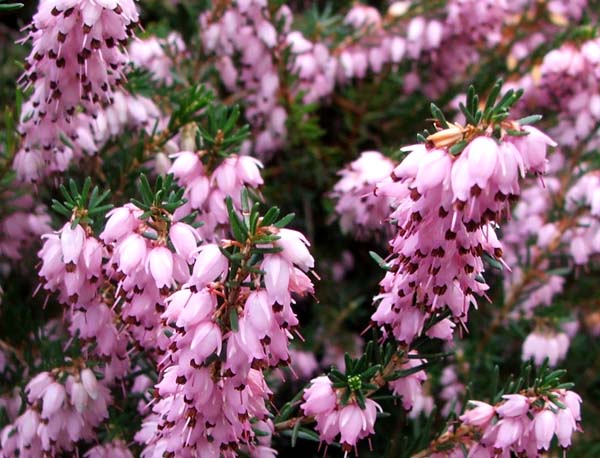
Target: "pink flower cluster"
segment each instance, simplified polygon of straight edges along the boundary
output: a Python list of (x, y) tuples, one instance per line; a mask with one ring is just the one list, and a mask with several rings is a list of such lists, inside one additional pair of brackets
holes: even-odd
[(552, 367), (556, 366), (559, 362), (565, 358), (570, 344), (570, 338), (564, 332), (555, 332), (551, 331), (545, 332), (534, 331), (528, 335), (523, 344), (522, 351), (522, 358), (526, 361), (532, 358), (535, 364), (539, 366), (548, 358), (548, 365)]
[(168, 85), (173, 84), (173, 69), (175, 57), (181, 57), (186, 55), (186, 47), (181, 36), (178, 32), (172, 32), (164, 39), (153, 36), (145, 39), (134, 40), (130, 43), (128, 50), (130, 61), (137, 67), (146, 69), (151, 72), (154, 78)]
[(84, 458), (133, 458), (133, 454), (129, 450), (126, 445), (124, 441), (120, 440), (113, 440), (112, 442), (97, 445), (90, 449), (84, 456)]
[(95, 153), (111, 139), (116, 137), (128, 129), (144, 129), (149, 135), (156, 126), (158, 132), (165, 126), (165, 119), (156, 104), (149, 98), (137, 95), (132, 95), (123, 91), (115, 91), (112, 96), (112, 104), (98, 110), (97, 114), (91, 119), (88, 124), (81, 127), (79, 131), (79, 144), (83, 150), (89, 153)]
[[(511, 272), (504, 272), (504, 288), (508, 298), (518, 293), (519, 286), (524, 279), (526, 266), (520, 265), (520, 260), (531, 256), (535, 257), (559, 241), (561, 236), (555, 223), (549, 220), (554, 197), (560, 188), (560, 179), (554, 175), (564, 167), (563, 155), (556, 151), (551, 157), (548, 171), (548, 175), (544, 176), (544, 187), (535, 182), (529, 183), (522, 193), (519, 201), (514, 208), (512, 215), (512, 219), (503, 226), (503, 237), (502, 241), (505, 261), (511, 266)], [(561, 276), (548, 272), (544, 276), (529, 282), (527, 293), (514, 298), (518, 305), (511, 313), (511, 319), (520, 316), (531, 317), (535, 308), (550, 305), (555, 295), (562, 292), (565, 279)], [(550, 271), (550, 263), (548, 259), (542, 259), (538, 266), (541, 271)], [(527, 245), (528, 240), (536, 240), (535, 245)]]
[(328, 96), (334, 91), (338, 66), (337, 61), (325, 44), (321, 42), (314, 42), (308, 39), (299, 31), (293, 30), (288, 33), (286, 37), (286, 45), (288, 45), (291, 53), (291, 66), (290, 71), (299, 78), (295, 83), (292, 92), (294, 96), (301, 93), (303, 94), (302, 99), (304, 103), (314, 103)]
[[(570, 20), (580, 20), (587, 2), (583, 0), (568, 2), (550, 1), (539, 5), (528, 1), (466, 0), (452, 0), (446, 3), (442, 19), (438, 21), (421, 16), (410, 19), (407, 29), (407, 51), (411, 58), (419, 61), (419, 66), (425, 65), (427, 69), (427, 77), (423, 77), (417, 69), (406, 76), (404, 91), (410, 93), (420, 89), (430, 98), (439, 97), (455, 82), (463, 80), (471, 66), (481, 60), (489, 51), (494, 51), (500, 42), (524, 24), (531, 28), (535, 27), (537, 31), (526, 34), (524, 40), (517, 41), (509, 53), (508, 65), (516, 65), (518, 61), (526, 57), (539, 45), (547, 41), (549, 37), (555, 36), (560, 25), (564, 25)], [(531, 23), (531, 17), (535, 17), (535, 23)]]
[[(520, 130), (525, 136), (503, 135), (499, 141), (484, 134), (472, 138), (459, 156), (452, 155), (446, 146), (431, 146), (420, 144), (408, 147), (409, 154), (393, 171), (391, 179), (378, 185), (377, 193), (394, 199), (395, 210), (389, 215), (399, 229), (391, 244), (393, 256), (389, 263), (390, 269), (381, 282), (382, 293), (377, 296), (378, 307), (371, 319), (401, 342), (409, 343), (422, 332), (426, 320), (443, 310), (450, 310), (452, 318), (443, 319), (427, 330), (427, 336), (450, 340), (456, 322), (466, 324), (470, 304), (476, 304), (476, 295), (484, 295), (488, 287), (480, 276), (484, 272), (483, 254), (502, 260), (502, 246), (495, 234), (494, 226), (503, 214), (510, 214), (509, 202), (515, 200), (520, 193), (519, 179), (525, 172), (542, 173), (546, 168), (546, 147), (555, 143), (535, 128), (512, 123), (513, 128)], [(449, 136), (454, 137), (456, 133), (455, 127), (433, 134), (432, 141), (443, 142)]]
[(50, 231), (50, 218), (46, 211), (45, 206), (36, 203), (31, 194), (31, 190), (26, 188), (24, 189), (19, 189), (15, 192), (6, 190), (2, 196), (3, 202), (10, 205), (13, 210), (5, 213), (0, 222), (0, 256), (9, 262), (13, 262), (21, 260), (26, 249), (31, 246), (33, 242), (43, 234)]
[(0, 434), (0, 457), (7, 458), (17, 456), (25, 458), (37, 458), (44, 455), (56, 456), (62, 451), (72, 451), (79, 440), (92, 440), (95, 436), (94, 428), (109, 416), (107, 407), (111, 400), (110, 392), (103, 383), (99, 382), (91, 369), (85, 367), (80, 369), (70, 367), (65, 370), (66, 378), (54, 373), (43, 372), (34, 377), (26, 386), (27, 406), (25, 410), (13, 423), (6, 426)]
[(94, 353), (106, 359), (107, 363), (104, 367), (104, 375), (107, 381), (124, 375), (129, 368), (129, 360), (127, 356), (127, 340), (117, 327), (116, 315), (111, 303), (106, 301), (105, 295), (106, 281), (102, 262), (106, 256), (106, 251), (102, 244), (92, 235), (90, 230), (80, 225), (73, 227), (69, 221), (60, 231), (43, 235), (44, 244), (38, 255), (41, 260), (41, 266), (39, 270), (42, 286), (45, 290), (58, 293), (58, 300), (69, 307), (69, 329), (72, 335), (90, 343)]
[[(525, 89), (526, 95), (522, 103), (524, 109), (534, 104), (559, 113), (559, 119), (557, 125), (549, 132), (562, 145), (572, 147), (584, 140), (596, 129), (596, 125), (600, 120), (600, 86), (598, 82), (600, 75), (600, 39), (596, 38), (578, 44), (568, 42), (546, 54), (538, 68), (514, 84)], [(597, 139), (592, 144), (598, 145)]]
[(575, 392), (564, 390), (557, 390), (550, 392), (553, 397), (521, 394), (511, 394), (503, 396), (504, 401), (494, 406), (478, 401), (468, 401), (474, 407), (465, 412), (460, 418), (463, 424), (474, 427), (480, 431), (481, 439), (472, 445), (469, 451), (469, 456), (485, 458), (496, 456), (498, 449), (504, 457), (512, 453), (535, 457), (540, 456), (541, 452), (549, 449), (552, 438), (556, 436), (561, 447), (565, 448), (570, 446), (573, 432), (579, 429), (581, 399)]
[[(166, 306), (166, 297), (177, 287), (188, 281), (190, 275), (189, 269), (195, 258), (200, 237), (196, 229), (189, 225), (175, 219), (168, 221), (149, 221), (141, 218), (143, 211), (131, 203), (110, 211), (105, 227), (100, 237), (111, 255), (105, 266), (107, 277), (116, 282), (118, 294), (119, 311), (122, 321), (126, 323), (132, 338), (145, 349), (153, 351), (165, 351), (169, 341), (163, 332), (160, 317)], [(169, 244), (175, 249), (173, 253)]]
[(58, 292), (60, 301), (65, 304), (80, 301), (84, 303), (88, 302), (96, 295), (96, 289), (93, 285), (102, 275), (102, 260), (103, 254), (101, 244), (80, 224), (73, 226), (71, 222), (67, 222), (59, 232), (45, 234), (41, 237), (46, 241), (39, 253), (42, 264), (38, 273), (43, 280), (45, 289)]
[(567, 192), (565, 200), (565, 210), (573, 215), (574, 223), (571, 229), (566, 231), (562, 240), (568, 247), (568, 252), (576, 266), (582, 266), (588, 263), (593, 255), (600, 253), (600, 172), (585, 164), (575, 172), (584, 173), (572, 186)]
[(352, 231), (360, 237), (383, 231), (387, 236), (390, 231), (386, 231), (383, 223), (388, 217), (391, 205), (391, 199), (384, 197), (379, 197), (375, 195), (376, 184), (388, 178), (395, 167), (395, 163), (380, 153), (375, 151), (362, 152), (361, 156), (338, 173), (341, 177), (332, 190), (331, 195), (336, 201), (335, 211), (339, 215), (341, 228), (345, 232)]
[[(600, 210), (600, 180), (597, 172), (586, 163), (576, 164), (574, 169), (570, 169), (563, 153), (555, 152), (551, 158), (548, 176), (544, 177), (544, 187), (540, 188), (537, 184), (532, 183), (523, 191), (521, 200), (515, 207), (512, 220), (503, 229), (503, 242), (506, 262), (512, 267), (512, 271), (505, 274), (504, 287), (509, 297), (522, 290), (520, 285), (527, 280), (527, 294), (519, 294), (515, 298), (517, 305), (511, 314), (511, 318), (522, 316), (529, 318), (537, 307), (551, 305), (556, 295), (562, 293), (565, 282), (563, 275), (575, 268), (587, 265), (592, 257), (600, 252), (600, 228), (599, 224)], [(527, 269), (536, 269), (536, 274), (533, 279), (526, 280)], [(522, 259), (535, 259), (535, 266), (521, 264)], [(563, 216), (559, 219), (553, 217), (557, 203)], [(563, 182), (569, 186), (565, 193)], [(545, 256), (546, 252), (552, 254), (552, 258)], [(563, 271), (562, 275), (558, 274), (557, 268)]]
[[(420, 370), (409, 375), (389, 382), (388, 385), (393, 394), (401, 398), (402, 404), (405, 410), (410, 411), (413, 416), (418, 416), (419, 413), (423, 411), (427, 413), (433, 409), (432, 399), (424, 393), (423, 385), (426, 381), (428, 377), (424, 370)], [(400, 371), (413, 369), (426, 363), (427, 360), (414, 357), (419, 354), (414, 350), (408, 353), (412, 358), (404, 358), (397, 368)]]
[(316, 428), (322, 441), (331, 444), (339, 434), (339, 440), (346, 453), (355, 448), (358, 441), (373, 434), (377, 411), (381, 411), (381, 407), (374, 401), (366, 398), (364, 409), (359, 406), (355, 399), (344, 405), (340, 402), (338, 391), (334, 388), (330, 379), (326, 376), (321, 376), (312, 380), (309, 388), (305, 389), (303, 397), (304, 403), (300, 406), (305, 415), (314, 417), (317, 423)]
[[(397, 64), (402, 60), (410, 44), (410, 39), (403, 36), (398, 29), (394, 28), (394, 20), (396, 16), (401, 16), (405, 13), (399, 10), (397, 5), (388, 10), (389, 18), (383, 19), (378, 10), (372, 7), (357, 3), (349, 10), (344, 19), (344, 23), (353, 29), (356, 38), (347, 40), (331, 51), (336, 58), (337, 68), (336, 78), (338, 83), (344, 84), (355, 78), (362, 79), (366, 77), (368, 72), (381, 73), (385, 65), (390, 63)], [(411, 25), (409, 25), (407, 34), (411, 35)], [(432, 34), (431, 39), (435, 40)]]
[[(155, 387), (158, 399), (136, 438), (140, 443), (146, 443), (143, 458), (170, 456), (187, 457), (198, 456), (235, 456), (240, 446), (249, 451), (252, 456), (271, 457), (276, 453), (257, 440), (252, 426), (255, 421), (270, 423), (266, 403), (271, 393), (263, 371), (268, 368), (290, 364), (289, 341), (299, 322), (292, 308), (292, 294), (302, 295), (313, 292), (313, 284), (304, 272), (313, 268), (314, 261), (307, 248), (308, 243), (302, 234), (294, 230), (263, 227), (263, 231), (280, 237), (269, 246), (280, 248), (280, 252), (263, 255), (259, 273), (251, 273), (242, 265), (233, 272), (228, 259), (221, 251), (231, 242), (225, 240), (219, 244), (206, 244), (200, 247), (190, 279), (183, 288), (168, 297), (162, 317), (171, 330), (167, 354), (160, 363), (160, 378)], [(227, 280), (245, 283), (231, 286)]]
[(280, 77), (277, 66), (283, 38), (274, 25), (278, 21), (282, 21), (284, 27), (288, 27), (292, 19), (288, 6), (282, 6), (272, 17), (265, 0), (252, 0), (248, 1), (236, 1), (218, 18), (210, 11), (200, 16), (201, 37), (205, 51), (216, 54), (218, 58), (216, 65), (224, 84), (229, 91), (247, 93), (246, 100), (247, 105), (246, 116), (256, 133), (255, 149), (260, 156), (266, 156), (281, 146), (287, 133), (285, 124), (287, 117), (287, 113), (279, 101)]
[(466, 390), (465, 384), (460, 380), (456, 365), (452, 364), (445, 367), (442, 372), (440, 380), (440, 384), (442, 388), (439, 394), (440, 399), (445, 401), (444, 407), (442, 409), (442, 415), (447, 416), (452, 412), (459, 414), (462, 410), (463, 405), (462, 400)]
[[(29, 28), (27, 39), (33, 42), (32, 50), (26, 61), (26, 70), (22, 77), (24, 88), (33, 87), (33, 93), (29, 101), (24, 105), (20, 129), (25, 138), (23, 148), (18, 154), (15, 166), (23, 178), (36, 179), (49, 171), (65, 169), (71, 156), (79, 152), (76, 147), (82, 116), (77, 116), (77, 109), (82, 108), (87, 115), (94, 115), (101, 106), (112, 102), (112, 90), (124, 80), (123, 70), (128, 60), (122, 48), (138, 22), (138, 14), (132, 0), (107, 1), (77, 0), (43, 0)], [(62, 140), (61, 135), (72, 142), (75, 151)]]
[(185, 188), (185, 197), (188, 201), (175, 212), (175, 217), (188, 215), (194, 211), (198, 211), (198, 218), (203, 224), (198, 230), (204, 240), (214, 240), (226, 235), (226, 229), (229, 225), (229, 219), (225, 202), (226, 197), (231, 197), (235, 208), (241, 209), (241, 192), (243, 187), (257, 188), (264, 183), (260, 172), (262, 165), (258, 160), (250, 156), (237, 155), (233, 154), (226, 158), (218, 165), (212, 169), (203, 162), (207, 159), (205, 151), (181, 151), (172, 155), (175, 160), (169, 170), (175, 177), (179, 185)]
[[(319, 41), (293, 29), (292, 13), (285, 5), (273, 14), (264, 0), (235, 1), (225, 9), (217, 8), (200, 16), (201, 37), (205, 50), (217, 57), (216, 66), (223, 84), (229, 92), (243, 93), (247, 114), (256, 134), (255, 151), (265, 159), (285, 144), (287, 113), (282, 99), (291, 99), (302, 93), (305, 104), (325, 100), (337, 89), (354, 80), (382, 73), (402, 62), (409, 61), (414, 69), (404, 76), (403, 89), (406, 94), (421, 91), (433, 98), (442, 94), (454, 83), (461, 81), (470, 67), (481, 60), (483, 55), (497, 46), (507, 29), (509, 35), (522, 22), (526, 24), (532, 15), (545, 16), (540, 12), (545, 7), (549, 20), (538, 21), (535, 25), (539, 30), (529, 42), (517, 42), (511, 52), (512, 62), (527, 55), (537, 46), (556, 34), (557, 28), (571, 18), (579, 21), (586, 6), (585, 0), (572, 1), (567, 5), (554, 1), (541, 5), (522, 2), (487, 0), (452, 0), (431, 14), (411, 15), (409, 2), (402, 1), (392, 2), (384, 16), (374, 7), (359, 3), (352, 5), (342, 21), (351, 31), (342, 41), (328, 36)], [(289, 88), (285, 81), (286, 73), (294, 73), (298, 78)], [(592, 105), (597, 102), (582, 93), (578, 99), (580, 106), (588, 99)], [(285, 48), (291, 50), (289, 62), (282, 63)], [(582, 80), (591, 80), (594, 73), (588, 71)], [(428, 68), (426, 79), (421, 75), (420, 68)], [(574, 85), (561, 85), (561, 91)], [(522, 82), (531, 86), (530, 77)], [(587, 127), (591, 118), (586, 116)], [(572, 128), (560, 132), (573, 132)]]

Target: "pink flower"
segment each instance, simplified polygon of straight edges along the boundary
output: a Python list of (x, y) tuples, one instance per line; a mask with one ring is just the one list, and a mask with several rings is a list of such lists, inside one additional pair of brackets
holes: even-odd
[(362, 409), (358, 406), (354, 404), (349, 404), (341, 409), (339, 415), (339, 426), (341, 437), (339, 442), (353, 448), (355, 446), (362, 429), (366, 427), (366, 420)]
[(128, 234), (135, 228), (136, 224), (135, 211), (133, 208), (127, 206), (119, 207), (113, 209), (107, 213), (107, 219), (105, 227), (102, 233), (100, 234), (100, 238), (105, 242), (110, 242), (115, 241)]
[(213, 174), (213, 179), (216, 183), (218, 187), (224, 194), (237, 198), (235, 194), (237, 186), (236, 157), (232, 156), (225, 159), (215, 170)]
[(84, 412), (87, 406), (89, 397), (87, 392), (83, 385), (80, 383), (75, 382), (72, 387), (71, 392), (71, 401), (75, 408), (80, 414)]
[(303, 397), (305, 401), (300, 407), (306, 415), (314, 415), (327, 414), (335, 409), (337, 400), (336, 395), (333, 389), (331, 380), (326, 376), (321, 376), (311, 380), (311, 384), (309, 388), (305, 389)]
[(283, 228), (277, 234), (280, 238), (275, 243), (283, 249), (281, 255), (291, 263), (298, 265), (302, 270), (306, 271), (314, 267), (314, 260), (307, 248), (310, 244), (303, 234), (297, 231)]
[[(177, 326), (188, 330), (192, 327), (208, 317), (216, 309), (216, 298), (205, 290), (201, 290), (200, 292), (191, 294), (184, 304), (183, 308), (176, 321)], [(177, 294), (185, 291), (189, 292), (189, 290), (182, 290), (174, 294)], [(172, 301), (170, 305), (174, 305)]]
[(268, 300), (267, 292), (263, 291), (257, 291), (249, 294), (244, 306), (245, 317), (248, 322), (254, 329), (259, 337), (262, 338), (267, 334), (272, 325), (274, 319), (272, 307)]
[(576, 393), (572, 391), (567, 390), (564, 394), (564, 402), (568, 408), (571, 412), (575, 421), (580, 421), (581, 419), (580, 407), (582, 400), (580, 396)]
[(87, 393), (92, 400), (97, 400), (99, 395), (99, 387), (97, 379), (92, 370), (88, 368), (84, 368), (80, 374), (81, 380), (84, 388)]
[(520, 417), (524, 415), (529, 409), (529, 402), (528, 398), (522, 395), (516, 394), (510, 394), (506, 395), (503, 395), (502, 398), (507, 401), (495, 410), (502, 417)]
[(78, 224), (73, 230), (71, 227), (71, 223), (67, 223), (63, 228), (60, 234), (61, 245), (63, 256), (63, 261), (65, 264), (76, 263), (83, 249), (84, 243), (86, 238), (84, 229)]
[(499, 147), (495, 140), (484, 136), (479, 136), (470, 142), (464, 153), (468, 157), (469, 173), (472, 183), (483, 189), (487, 184), (495, 169), (499, 155)]
[(523, 421), (519, 418), (504, 418), (495, 425), (496, 433), (496, 437), (494, 443), (494, 447), (502, 449), (510, 447), (520, 439), (524, 431)]
[(446, 151), (438, 149), (433, 149), (425, 154), (420, 164), (415, 178), (414, 183), (418, 192), (422, 194), (429, 190), (438, 186), (448, 180), (450, 172), (452, 168), (452, 163), (449, 155)]
[(196, 231), (190, 226), (184, 223), (178, 222), (172, 225), (169, 231), (169, 237), (177, 253), (182, 256), (188, 262), (192, 261), (197, 251), (197, 243), (200, 238)]
[(545, 172), (547, 165), (546, 152), (547, 146), (555, 147), (557, 144), (549, 137), (533, 126), (526, 126), (521, 127), (524, 131), (528, 132), (528, 135), (516, 138), (512, 141), (517, 147), (521, 153), (523, 158), (524, 164), (526, 168), (539, 173)]
[(288, 289), (290, 275), (288, 263), (285, 261), (281, 255), (271, 255), (269, 254), (264, 256), (264, 259), (261, 265), (261, 269), (265, 272), (264, 279), (267, 292), (271, 298), (281, 304), (289, 303), (290, 297)]
[(205, 244), (198, 249), (199, 253), (196, 259), (190, 281), (192, 284), (199, 288), (203, 287), (209, 283), (218, 279), (224, 275), (228, 268), (228, 260), (221, 252), (219, 246), (215, 244)]
[(451, 340), (453, 334), (453, 330), (456, 325), (451, 320), (447, 319), (443, 319), (427, 330), (426, 335), (432, 338), (438, 338), (444, 340)]
[(374, 433), (374, 427), (377, 410), (381, 411), (381, 407), (374, 401), (370, 399), (365, 399), (365, 409), (361, 409), (357, 404), (348, 404), (340, 410), (339, 417), (340, 442), (350, 448), (354, 447), (359, 439)]
[(559, 409), (556, 415), (556, 435), (558, 439), (560, 446), (564, 448), (571, 446), (571, 438), (573, 431), (577, 428), (576, 422), (570, 410), (568, 409)]
[(66, 397), (65, 389), (60, 383), (54, 382), (49, 385), (45, 391), (43, 398), (42, 418), (49, 419), (53, 415), (61, 408)]
[(120, 270), (127, 275), (133, 274), (139, 267), (145, 263), (146, 257), (146, 243), (143, 237), (135, 233), (130, 235), (126, 238), (118, 245), (119, 263)]
[(152, 276), (154, 278), (157, 288), (160, 288), (171, 285), (173, 281), (173, 257), (171, 252), (168, 248), (159, 246), (151, 250), (147, 258), (147, 263), (146, 268)]
[(262, 163), (255, 158), (248, 156), (239, 156), (237, 161), (236, 166), (237, 175), (241, 178), (242, 182), (249, 184), (254, 187), (256, 187), (264, 183), (260, 173), (260, 169), (262, 168)]
[(468, 405), (472, 405), (476, 407), (467, 410), (459, 419), (466, 424), (469, 424), (485, 428), (489, 424), (491, 420), (495, 416), (495, 411), (494, 407), (484, 402), (470, 400)]
[(25, 389), (27, 395), (27, 399), (31, 404), (37, 399), (41, 397), (46, 390), (49, 385), (53, 383), (53, 379), (48, 372), (41, 372), (29, 381)]
[(17, 420), (18, 429), (19, 429), (20, 438), (24, 446), (31, 445), (35, 436), (38, 426), (41, 420), (38, 413), (34, 410), (27, 410), (19, 420)]
[(534, 430), (537, 443), (537, 448), (540, 449), (548, 450), (550, 443), (555, 431), (556, 422), (554, 413), (547, 409), (545, 409), (536, 414), (533, 423)]
[(216, 351), (218, 355), (221, 351), (222, 337), (219, 327), (215, 323), (208, 321), (204, 321), (197, 325), (190, 345), (190, 349), (195, 352), (202, 361)]

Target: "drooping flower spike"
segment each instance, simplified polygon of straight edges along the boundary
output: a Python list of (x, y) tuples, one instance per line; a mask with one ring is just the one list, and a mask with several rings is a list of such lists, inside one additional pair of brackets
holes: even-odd
[(502, 262), (502, 245), (495, 233), (496, 223), (510, 214), (510, 202), (517, 200), (520, 192), (519, 181), (527, 172), (540, 174), (546, 170), (546, 148), (556, 144), (536, 128), (508, 119), (508, 108), (521, 95), (511, 90), (495, 105), (501, 86), (497, 83), (485, 112), (475, 109), (472, 92), (467, 107), (463, 107), (466, 117), (475, 124), (449, 124), (438, 109), (433, 106), (437, 132), (422, 138), (424, 142), (406, 148), (408, 154), (392, 173), (391, 178), (378, 184), (377, 193), (393, 200), (394, 209), (388, 218), (397, 226), (397, 233), (390, 243), (392, 254), (387, 273), (381, 283), (382, 291), (376, 298), (378, 307), (371, 319), (399, 342), (409, 343), (422, 333), (428, 319), (447, 310), (451, 317), (443, 319), (427, 330), (427, 335), (447, 340), (452, 337), (455, 324), (465, 327), (470, 307), (476, 305), (476, 296), (484, 296), (488, 286), (482, 276), (484, 269), (484, 256), (496, 263)]

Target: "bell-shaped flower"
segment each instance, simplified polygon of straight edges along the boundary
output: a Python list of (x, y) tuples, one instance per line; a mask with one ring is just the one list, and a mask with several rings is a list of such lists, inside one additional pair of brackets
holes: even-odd
[(303, 234), (297, 231), (283, 228), (279, 230), (277, 234), (280, 238), (274, 244), (284, 249), (280, 254), (290, 262), (299, 266), (302, 270), (306, 271), (314, 267), (314, 260), (307, 247), (311, 245)]
[(61, 246), (63, 257), (63, 262), (66, 264), (76, 264), (83, 249), (84, 243), (86, 238), (85, 231), (79, 224), (72, 228), (70, 222), (63, 227), (60, 236)]
[(199, 252), (196, 258), (190, 283), (198, 288), (202, 288), (209, 283), (218, 279), (226, 274), (229, 265), (226, 257), (222, 254), (218, 245), (214, 244), (207, 244), (199, 248)]
[(521, 417), (525, 415), (529, 409), (529, 399), (523, 395), (517, 394), (508, 394), (501, 397), (506, 401), (501, 406), (496, 409), (497, 413), (502, 417)]
[(169, 249), (163, 246), (159, 246), (151, 250), (147, 258), (146, 269), (154, 279), (157, 288), (161, 288), (172, 285), (173, 279), (173, 254)]
[(48, 387), (44, 393), (43, 397), (42, 406), (42, 410), (41, 414), (43, 419), (49, 419), (53, 415), (60, 410), (66, 398), (66, 394), (65, 389), (63, 385), (57, 382), (52, 382)]
[(555, 415), (549, 409), (545, 409), (535, 415), (533, 422), (533, 427), (538, 449), (548, 450), (556, 428), (556, 422)]
[(216, 351), (218, 355), (221, 352), (222, 338), (221, 332), (217, 324), (211, 321), (204, 321), (197, 325), (189, 348), (196, 353), (201, 362)]
[(171, 227), (169, 231), (169, 237), (177, 253), (183, 257), (188, 263), (192, 260), (197, 250), (197, 243), (200, 238), (196, 230), (189, 225), (181, 222), (176, 222)]
[(475, 426), (484, 427), (488, 425), (493, 417), (494, 417), (495, 411), (494, 407), (484, 402), (470, 400), (469, 404), (476, 407), (468, 409), (462, 416), (461, 414), (460, 420), (467, 424), (473, 425)]
[(290, 295), (288, 290), (290, 274), (289, 269), (289, 265), (280, 254), (275, 255), (265, 255), (260, 268), (265, 272), (264, 279), (266, 289), (270, 299), (279, 303), (284, 304), (290, 301)]
[(331, 380), (326, 376), (321, 376), (311, 380), (311, 386), (305, 389), (303, 397), (305, 401), (300, 407), (306, 415), (317, 415), (329, 413), (335, 409), (337, 400), (335, 392), (333, 388)]
[(118, 246), (119, 264), (120, 270), (127, 275), (133, 274), (138, 268), (141, 265), (145, 262), (147, 249), (146, 246), (146, 242), (142, 236), (134, 233), (125, 238)]

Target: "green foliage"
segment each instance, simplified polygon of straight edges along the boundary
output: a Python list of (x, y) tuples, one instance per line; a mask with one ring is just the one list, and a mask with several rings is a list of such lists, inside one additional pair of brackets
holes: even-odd
[(22, 3), (6, 3), (7, 0), (0, 0), (0, 13), (5, 12), (16, 10), (17, 10), (23, 7), (25, 5)]
[(171, 221), (170, 216), (176, 209), (183, 205), (186, 201), (183, 197), (185, 189), (175, 184), (173, 175), (169, 174), (164, 177), (160, 176), (157, 177), (153, 189), (151, 186), (145, 174), (141, 174), (139, 179), (140, 187), (139, 188), (142, 200), (131, 199), (132, 203), (145, 212), (140, 217), (140, 219), (147, 219), (151, 217), (169, 222)]
[(64, 203), (54, 199), (52, 201), (52, 209), (58, 213), (71, 220), (73, 229), (79, 224), (90, 225), (94, 225), (94, 217), (103, 216), (106, 212), (112, 208), (112, 204), (105, 203), (110, 194), (110, 189), (101, 193), (97, 185), (91, 190), (91, 178), (87, 177), (84, 182), (81, 191), (78, 188), (76, 183), (72, 178), (68, 182), (68, 189), (63, 185), (58, 186), (64, 199)]
[(211, 106), (206, 115), (205, 122), (197, 125), (198, 129), (196, 138), (196, 142), (198, 149), (207, 150), (222, 157), (226, 157), (238, 151), (243, 141), (248, 137), (250, 130), (248, 124), (238, 127), (238, 123), (240, 116), (240, 108), (236, 105), (230, 107), (215, 104)]

